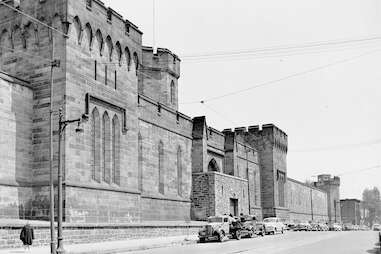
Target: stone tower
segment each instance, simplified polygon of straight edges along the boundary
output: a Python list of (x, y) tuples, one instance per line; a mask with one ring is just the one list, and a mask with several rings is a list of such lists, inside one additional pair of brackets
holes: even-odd
[(174, 110), (178, 111), (178, 80), (180, 77), (180, 58), (167, 49), (158, 48), (155, 54), (152, 47), (142, 47), (142, 63), (138, 72), (139, 80), (139, 94), (145, 95)]
[(318, 176), (318, 181), (314, 183), (316, 187), (326, 192), (327, 193), (328, 211), (328, 215), (329, 223), (341, 222), (340, 199), (340, 178), (336, 176), (335, 177), (331, 177), (331, 175), (327, 174), (323, 174)]
[(263, 218), (275, 216), (286, 219), (288, 218), (287, 200), (286, 196), (287, 166), (286, 160), (288, 145), (287, 134), (272, 124), (267, 124), (262, 126), (261, 131), (259, 126), (251, 126), (248, 130), (248, 140), (251, 144), (251, 145), (257, 149), (259, 157), (261, 181), (261, 195), (263, 214)]

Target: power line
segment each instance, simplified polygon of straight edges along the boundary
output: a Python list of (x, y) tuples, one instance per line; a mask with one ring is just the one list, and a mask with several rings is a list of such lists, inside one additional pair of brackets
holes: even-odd
[(345, 39), (341, 40), (321, 41), (307, 43), (303, 44), (289, 45), (283, 45), (271, 47), (260, 48), (244, 50), (232, 51), (220, 51), (209, 53), (205, 53), (189, 55), (182, 55), (182, 60), (188, 60), (192, 59), (213, 57), (230, 56), (235, 56), (245, 54), (259, 53), (275, 51), (283, 51), (301, 49), (305, 49), (326, 46), (339, 45), (337, 46), (353, 43), (359, 43), (373, 41), (377, 40), (381, 40), (381, 36), (375, 36), (371, 37), (362, 37), (358, 39)]
[(52, 29), (51, 30), (63, 35), (63, 36), (68, 37), (68, 35), (49, 25), (29, 15), (24, 12), (23, 12), (18, 9), (11, 6), (7, 4), (3, 1), (1, 1), (0, 4), (5, 6), (13, 10), (35, 22), (50, 29)]
[(361, 172), (368, 171), (376, 169), (380, 169), (381, 167), (381, 165), (376, 165), (371, 167), (360, 169), (359, 169), (351, 171), (347, 171), (340, 174), (337, 175), (340, 176), (351, 174), (355, 174)]
[(313, 152), (325, 151), (336, 150), (350, 149), (354, 147), (358, 148), (359, 147), (370, 146), (374, 145), (381, 144), (381, 138), (377, 139), (375, 139), (370, 141), (359, 143), (346, 144), (329, 146), (323, 147), (314, 148), (302, 149), (294, 150), (290, 150), (290, 152), (304, 153)]
[(271, 85), (296, 77), (301, 76), (331, 67), (337, 65), (352, 61), (356, 59), (376, 52), (380, 50), (381, 49), (376, 49), (378, 50), (374, 50), (366, 52), (362, 54), (336, 61), (328, 64), (322, 65), (309, 69), (299, 72), (288, 75), (280, 78), (264, 82), (242, 89), (230, 92), (217, 96), (197, 101), (193, 101), (182, 103), (183, 104), (192, 104), (203, 103), (220, 99), (232, 96), (252, 90), (257, 88)]
[(213, 112), (214, 114), (218, 116), (222, 119), (230, 123), (234, 125), (232, 126), (237, 126), (237, 124), (228, 117), (226, 113), (224, 114), (223, 114), (219, 112), (213, 108), (205, 104), (206, 103), (201, 103), (201, 105), (202, 105), (206, 108)]

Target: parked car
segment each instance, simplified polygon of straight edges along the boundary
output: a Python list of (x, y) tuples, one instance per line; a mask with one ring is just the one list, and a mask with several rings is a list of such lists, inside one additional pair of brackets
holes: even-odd
[(381, 231), (381, 225), (379, 224), (374, 224), (373, 227), (373, 231)]
[(350, 231), (354, 230), (354, 225), (353, 225), (349, 223), (345, 223), (342, 228), (343, 231)]
[(342, 231), (342, 226), (338, 223), (334, 223), (330, 225), (329, 230), (332, 231)]
[(361, 225), (359, 230), (364, 231), (370, 230), (369, 229), (369, 227), (365, 225)]
[(252, 215), (243, 215), (237, 220), (232, 222), (231, 224), (230, 233), (234, 238), (238, 240), (242, 237), (247, 237), (251, 238), (256, 236), (259, 235), (263, 236), (264, 234), (263, 224), (257, 224), (256, 216)]
[(310, 222), (312, 223), (309, 223), (311, 227), (311, 231), (322, 231), (322, 229), (320, 227), (319, 223), (314, 222)]
[(271, 217), (263, 220), (265, 230), (265, 234), (272, 234), (281, 233), (283, 234), (286, 229), (286, 227), (284, 223), (279, 218), (275, 217)]
[(325, 223), (319, 223), (319, 227), (321, 230), (322, 231), (329, 231), (329, 228), (327, 224)]
[(312, 231), (312, 226), (307, 222), (301, 222), (297, 224), (294, 229), (296, 231)]
[(286, 226), (286, 230), (289, 230), (290, 231), (294, 229), (296, 225), (296, 223), (292, 222), (286, 222), (285, 225)]
[(230, 232), (231, 224), (234, 220), (232, 217), (226, 216), (212, 216), (208, 218), (208, 224), (199, 230), (199, 241), (202, 242), (214, 240), (221, 242), (227, 237), (230, 236)]

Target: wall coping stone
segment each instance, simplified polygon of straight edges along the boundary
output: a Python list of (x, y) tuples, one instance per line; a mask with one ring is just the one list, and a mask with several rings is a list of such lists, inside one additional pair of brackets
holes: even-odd
[(245, 182), (249, 182), (247, 181), (249, 180), (235, 176), (233, 176), (219, 172), (198, 172), (196, 173), (192, 173), (192, 175), (218, 175), (220, 176), (229, 178)]

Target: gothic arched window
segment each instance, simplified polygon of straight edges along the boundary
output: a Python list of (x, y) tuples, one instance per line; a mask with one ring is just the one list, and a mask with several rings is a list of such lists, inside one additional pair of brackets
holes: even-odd
[(118, 117), (115, 115), (112, 122), (112, 179), (114, 184), (120, 185), (120, 134), (121, 130), (120, 129), (120, 125)]
[(110, 183), (110, 161), (111, 163), (110, 148), (110, 120), (108, 115), (106, 111), (103, 115), (103, 129), (102, 144), (103, 164), (103, 181), (109, 183)]
[(101, 136), (100, 123), (100, 117), (97, 108), (94, 108), (92, 112), (91, 121), (91, 133), (92, 159), (92, 179), (98, 182), (100, 182), (100, 160), (101, 156), (100, 145)]
[(170, 102), (171, 104), (175, 104), (175, 100), (176, 94), (175, 84), (173, 80), (171, 81), (170, 90)]
[(178, 195), (181, 196), (182, 196), (182, 176), (183, 172), (182, 161), (182, 151), (180, 146), (179, 145), (177, 152), (177, 185)]
[(139, 69), (139, 60), (138, 56), (136, 52), (134, 52), (133, 57), (134, 62), (136, 71), (140, 70)]
[(213, 172), (213, 171), (215, 172), (219, 172), (219, 167), (215, 159), (213, 159), (209, 162), (208, 167), (208, 171)]
[(138, 187), (139, 191), (143, 191), (143, 140), (141, 135), (139, 132), (138, 137)]
[(164, 146), (162, 141), (159, 142), (158, 151), (158, 157), (159, 175), (159, 193), (164, 194)]
[(126, 63), (127, 65), (128, 71), (130, 70), (131, 62), (131, 55), (130, 51), (128, 47), (126, 47), (125, 50)]

